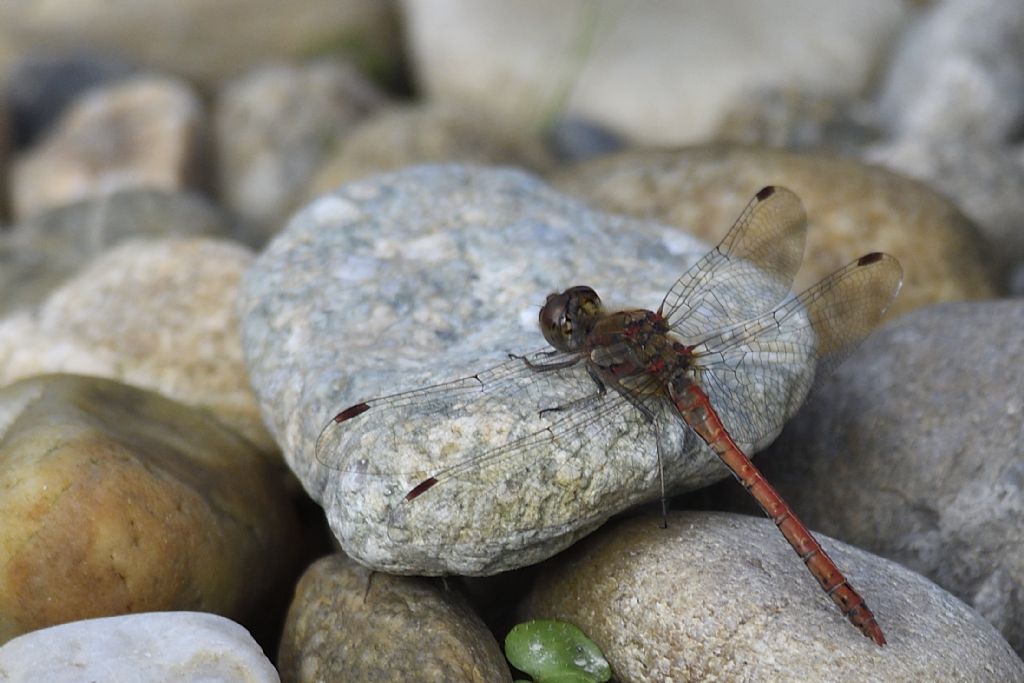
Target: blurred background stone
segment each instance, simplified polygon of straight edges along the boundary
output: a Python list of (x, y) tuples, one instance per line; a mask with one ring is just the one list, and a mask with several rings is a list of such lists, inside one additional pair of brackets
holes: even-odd
[(681, 144), (709, 140), (733, 99), (758, 88), (784, 86), (850, 96), (865, 91), (873, 71), (909, 16), (907, 4), (881, 1), (816, 3), (812, 0), (787, 0), (766, 5), (746, 3), (631, 3), (615, 0), (548, 3), (535, 0), (513, 3), (496, 0), (415, 0), (402, 3), (415, 77), (428, 97), (464, 102), (528, 129), (542, 128), (565, 116), (581, 116), (635, 142), (649, 145)]
[(794, 286), (798, 292), (857, 257), (872, 251), (883, 251), (898, 257), (905, 271), (903, 290), (891, 308), (890, 317), (933, 302), (991, 297), (999, 291), (1000, 270), (989, 256), (989, 248), (976, 229), (951, 202), (923, 184), (871, 166), (823, 154), (787, 152), (760, 147), (712, 145), (670, 151), (636, 150), (584, 162), (553, 174), (553, 185), (606, 211), (653, 219), (677, 226), (713, 244), (719, 242), (736, 219), (748, 199), (764, 185), (777, 184), (793, 190), (806, 205), (809, 224), (805, 260)]
[(220, 186), (226, 205), (243, 219), (243, 240), (257, 248), (281, 228), (288, 215), (303, 198), (310, 179), (330, 152), (358, 121), (385, 102), (384, 96), (350, 64), (337, 61), (318, 61), (303, 65), (279, 63), (260, 66), (228, 84), (219, 94), (215, 113), (220, 169)]
[(879, 94), (881, 120), (891, 136), (991, 143), (1019, 138), (1024, 120), (1024, 4), (1017, 0), (943, 0), (932, 5), (899, 42)]
[(719, 141), (779, 148), (794, 151), (830, 152), (857, 156), (865, 145), (880, 138), (882, 133), (877, 124), (874, 108), (862, 99), (819, 92), (759, 88), (738, 97), (722, 116), (715, 136)]
[(4, 98), (0, 95), (0, 229), (5, 224), (8, 213), (8, 171), (12, 132), (11, 128), (9, 110)]
[(277, 446), (263, 425), (242, 359), (234, 301), (242, 271), (252, 262), (253, 253), (241, 244), (209, 238), (128, 241), (104, 254), (49, 295), (38, 308), (20, 311), (0, 321), (0, 385), (45, 372), (71, 372), (108, 377), (160, 392), (183, 403), (207, 410), (245, 437), (269, 460), (278, 463)]
[(626, 144), (622, 138), (600, 124), (578, 117), (567, 117), (559, 120), (548, 130), (546, 138), (552, 151), (560, 162), (576, 162), (621, 150)]
[(920, 180), (942, 193), (958, 206), (975, 224), (989, 246), (988, 252), (1001, 289), (1008, 288), (1009, 273), (1015, 264), (1024, 262), (1024, 160), (1012, 148), (990, 143), (976, 143), (956, 141), (906, 139), (868, 147), (863, 154), (867, 160)]
[(397, 17), (392, 0), (298, 0), (286, 6), (271, 0), (220, 0), (216, 3), (195, 0), (155, 4), (146, 0), (59, 0), (45, 4), (29, 3), (0, 3), (0, 74), (27, 52), (80, 50), (83, 46), (117, 55), (209, 85), (236, 74), (259, 60), (302, 57), (329, 52), (353, 58), (364, 68), (385, 78), (393, 75), (401, 61)]
[(82, 200), (37, 214), (0, 233), (0, 315), (39, 303), (58, 285), (71, 277), (94, 257), (121, 241), (132, 238), (199, 235), (226, 237), (231, 233), (231, 227), (224, 212), (200, 195), (149, 189), (122, 190), (110, 195)]
[(310, 194), (314, 196), (327, 192), (346, 182), (378, 173), (421, 163), (467, 162), (513, 166), (541, 171), (550, 167), (553, 162), (540, 139), (504, 131), (499, 123), (485, 114), (451, 106), (426, 104), (381, 109), (354, 126), (319, 170), (312, 184)]
[(71, 105), (49, 135), (37, 145), (23, 152), (15, 162), (12, 175), (12, 203), (14, 215), (21, 219), (47, 209), (87, 197), (108, 194), (121, 189), (148, 187), (175, 191), (205, 186), (206, 121), (202, 103), (187, 83), (167, 78), (139, 77), (108, 85), (95, 87)]
[(82, 51), (57, 53), (39, 52), (28, 53), (11, 65), (1, 92), (8, 102), (12, 113), (13, 145), (20, 149), (30, 147), (41, 139), (75, 100), (93, 88), (138, 75), (142, 67), (135, 62), (109, 54)]

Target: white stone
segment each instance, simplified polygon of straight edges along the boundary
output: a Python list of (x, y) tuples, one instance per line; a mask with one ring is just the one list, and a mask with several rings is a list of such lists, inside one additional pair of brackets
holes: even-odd
[(469, 102), (531, 128), (545, 124), (552, 111), (597, 122), (644, 144), (685, 144), (708, 139), (733, 100), (750, 90), (780, 87), (854, 96), (864, 90), (878, 59), (909, 14), (905, 4), (886, 0), (817, 2), (813, 0), (784, 0), (767, 3), (741, 2), (641, 2), (576, 0), (563, 2), (484, 0), (405, 0), (404, 5), (413, 64), (420, 83), (431, 97)]
[(276, 683), (280, 680), (274, 668), (246, 629), (230, 620), (213, 614), (193, 612), (160, 612), (91, 619), (56, 626), (25, 634), (8, 642), (0, 648), (0, 683), (80, 683), (87, 681), (110, 683), (180, 683)]

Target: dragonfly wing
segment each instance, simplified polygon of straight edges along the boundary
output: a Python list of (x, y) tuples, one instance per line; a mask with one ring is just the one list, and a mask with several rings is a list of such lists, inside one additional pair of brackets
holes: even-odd
[[(405, 556), (458, 547), (486, 556), (488, 547), (527, 545), (539, 537), (565, 535), (637, 502), (637, 497), (656, 488), (657, 445), (651, 423), (642, 412), (662, 410), (663, 402), (640, 408), (609, 387), (602, 394), (582, 362), (559, 369), (536, 372), (518, 357), (477, 375), (432, 387), (356, 404), (330, 423), (319, 440), (317, 459), (341, 473), (334, 478), (337, 498), (350, 501), (340, 522), (342, 536), (364, 532), (355, 527), (384, 526), (389, 547), (400, 545)], [(530, 363), (555, 365), (573, 360), (573, 354), (530, 354)], [(670, 422), (666, 428), (677, 452), (684, 450), (685, 429)]]
[(899, 291), (902, 281), (902, 270), (896, 258), (875, 252), (856, 260), (771, 312), (706, 337), (694, 348), (696, 377), (731, 435), (738, 441), (754, 444), (776, 436), (782, 425), (801, 405), (817, 376), (827, 374), (846, 357), (875, 327)]
[[(421, 415), (436, 420), (471, 412), (474, 408), (495, 401), (507, 401), (527, 404), (521, 398), (540, 393), (550, 380), (565, 380), (564, 376), (554, 373), (539, 373), (532, 370), (530, 364), (546, 366), (553, 363), (569, 366), (577, 359), (576, 354), (559, 353), (546, 349), (519, 357), (510, 355), (508, 360), (470, 376), (377, 398), (354, 404), (337, 413), (323, 428), (316, 442), (315, 453), (318, 462), (328, 468), (369, 474), (356, 455), (361, 444), (353, 440), (367, 427), (394, 427), (392, 431), (380, 437), (394, 446), (405, 439), (430, 437), (427, 433), (409, 432), (400, 425), (392, 425), (404, 415)], [(404, 471), (382, 468), (381, 474), (422, 474), (423, 470)]]
[(801, 201), (794, 193), (783, 187), (769, 186), (759, 191), (746, 207), (722, 242), (680, 277), (666, 295), (659, 309), (675, 333), (689, 344), (711, 330), (717, 330), (757, 316), (772, 308), (787, 296), (803, 257), (806, 231), (806, 214)]

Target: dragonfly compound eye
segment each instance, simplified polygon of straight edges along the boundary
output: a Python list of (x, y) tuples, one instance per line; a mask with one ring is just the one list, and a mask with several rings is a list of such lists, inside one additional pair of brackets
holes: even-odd
[(572, 326), (567, 317), (567, 309), (569, 302), (568, 291), (560, 294), (552, 294), (548, 296), (545, 304), (542, 308), (539, 315), (539, 325), (546, 340), (557, 350), (568, 351), (571, 340)]
[(604, 313), (600, 299), (594, 290), (585, 286), (575, 286), (561, 293), (549, 295), (545, 304), (540, 313), (539, 320), (541, 330), (546, 340), (556, 349), (562, 351), (578, 351), (586, 340), (596, 321)]

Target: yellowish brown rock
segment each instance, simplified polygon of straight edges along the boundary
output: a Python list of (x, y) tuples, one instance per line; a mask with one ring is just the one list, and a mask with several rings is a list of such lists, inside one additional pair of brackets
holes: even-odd
[(40, 373), (69, 372), (107, 377), (159, 392), (181, 402), (209, 410), (268, 454), (277, 452), (275, 442), (262, 423), (242, 358), (234, 301), (241, 274), (252, 261), (252, 251), (236, 243), (206, 238), (129, 241), (102, 255), (53, 292), (39, 308), (17, 312), (0, 322), (0, 385)]
[(80, 619), (137, 612), (169, 610), (207, 611), (242, 620), (256, 616), (269, 589), (290, 569), (286, 546), (297, 534), (295, 517), (275, 469), (243, 439), (206, 414), (146, 391), (104, 379), (66, 375), (52, 375), (25, 380), (0, 390), (0, 597), (0, 643), (31, 630)]
[(835, 157), (787, 152), (757, 147), (710, 145), (670, 151), (631, 151), (580, 164), (560, 172), (552, 179), (557, 188), (583, 198), (605, 210), (655, 219), (684, 229), (713, 244), (723, 237), (751, 196), (764, 185), (782, 185), (796, 192), (806, 205), (809, 222), (805, 262), (794, 287), (799, 291), (867, 251), (888, 251), (902, 262), (905, 273), (904, 286), (889, 315), (893, 315), (940, 301), (988, 298), (996, 295), (996, 270), (988, 267), (976, 229), (951, 202), (923, 184), (882, 169)]
[(552, 162), (541, 141), (507, 129), (486, 114), (449, 105), (426, 104), (412, 106), (394, 107), (380, 111), (359, 124), (343, 140), (334, 156), (323, 165), (312, 184), (310, 194), (316, 196), (332, 190), (343, 183), (380, 172), (422, 163), (465, 162), (511, 165), (541, 171), (551, 166)]
[(343, 680), (352, 683), (384, 681), (461, 681), (476, 683), (511, 681), (509, 670), (497, 642), (480, 619), (455, 592), (442, 590), (429, 580), (374, 573), (340, 553), (321, 559), (308, 569), (296, 588), (296, 597), (290, 609), (278, 657), (278, 665), (283, 683)]

